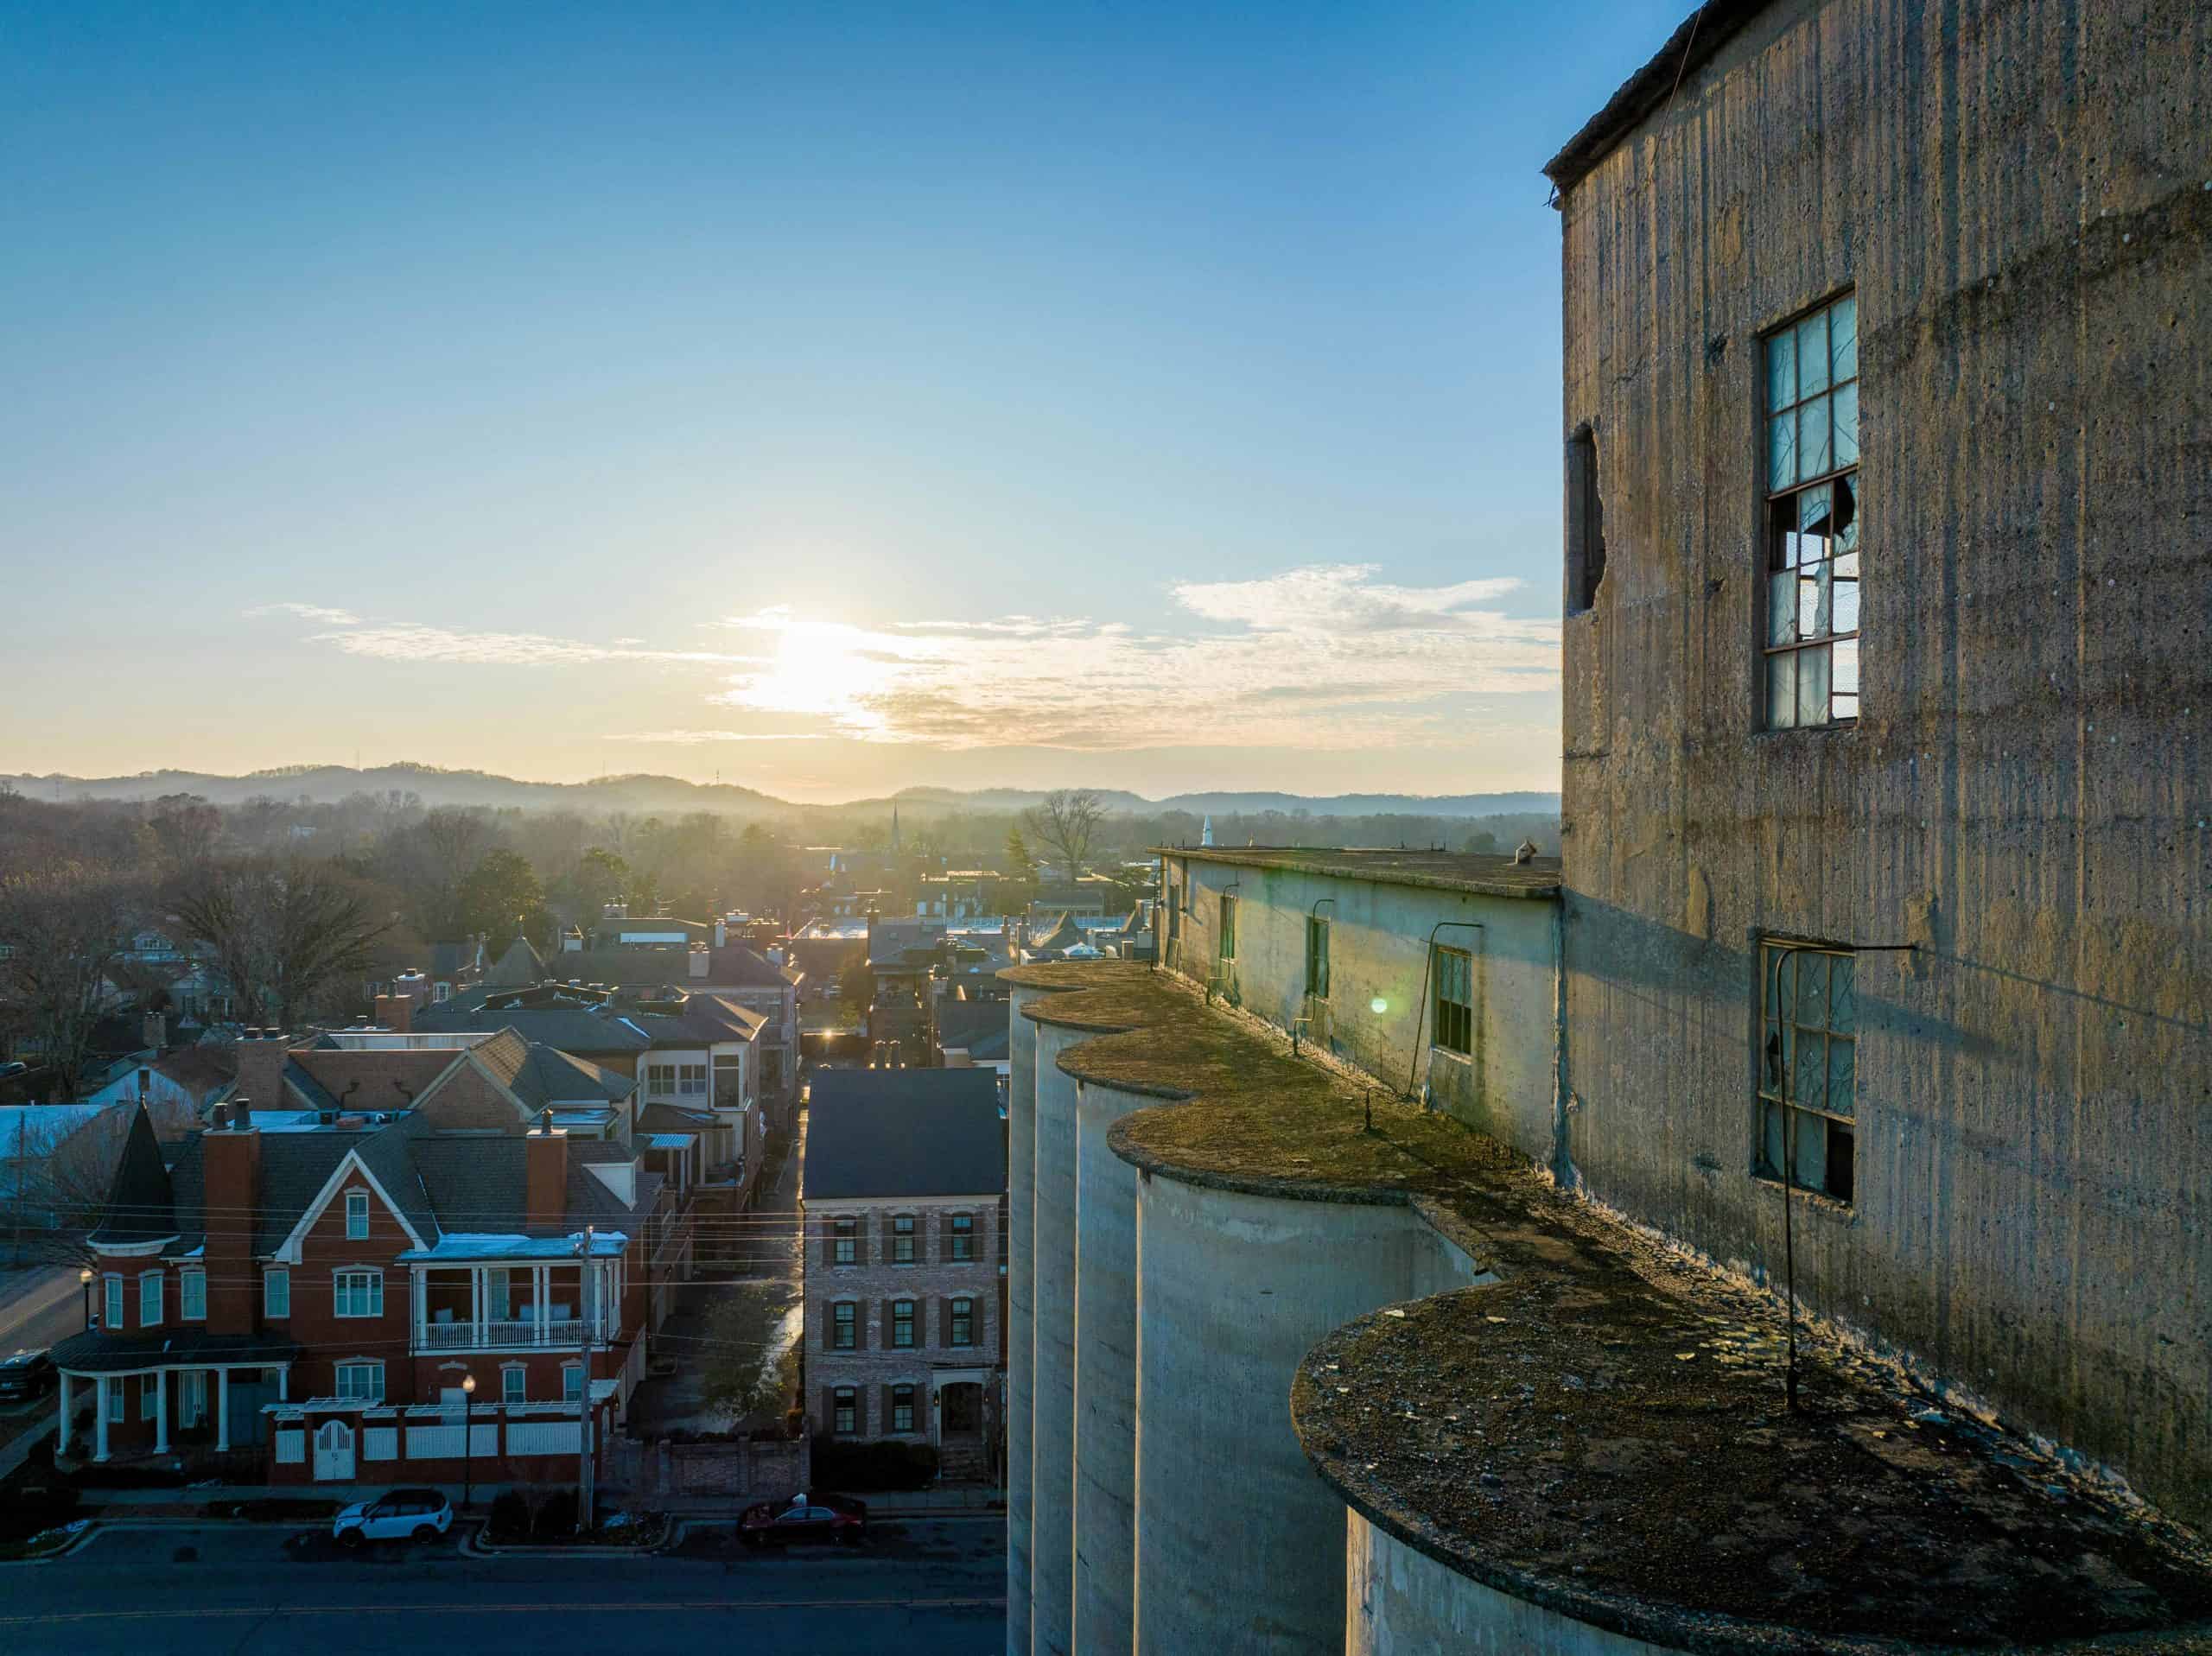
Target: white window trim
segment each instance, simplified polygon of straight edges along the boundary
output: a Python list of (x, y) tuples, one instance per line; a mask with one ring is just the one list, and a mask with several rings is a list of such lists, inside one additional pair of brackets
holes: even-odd
[[(518, 1362), (502, 1364), (500, 1370), (501, 1381), (500, 1399), (502, 1403), (527, 1401), (527, 1365)], [(507, 1382), (511, 1376), (520, 1377), (522, 1383), (510, 1394)]]
[[(354, 1320), (372, 1320), (381, 1317), (385, 1312), (382, 1269), (373, 1266), (352, 1266), (333, 1268), (333, 1313), (335, 1317)], [(368, 1276), (374, 1279), (377, 1285), (373, 1291), (376, 1310), (365, 1312), (350, 1311), (341, 1309), (342, 1282), (347, 1276)]]
[[(562, 1365), (562, 1402), (569, 1404), (582, 1402), (583, 1378), (583, 1365), (577, 1361), (568, 1361)], [(573, 1393), (571, 1387), (571, 1375), (575, 1377)]]
[[(295, 1266), (302, 1265), (302, 1243), (339, 1191), (348, 1187), (350, 1182), (364, 1184), (377, 1196), (415, 1250), (425, 1250), (428, 1245), (369, 1169), (360, 1160), (357, 1152), (349, 1151), (272, 1257), (276, 1260)], [(456, 1063), (467, 1060), (465, 1052)]]
[[(180, 1272), (180, 1321), (205, 1321), (207, 1317), (207, 1274), (203, 1268), (190, 1268)], [(197, 1285), (199, 1304), (197, 1311), (193, 1309), (192, 1288)]]
[[(345, 1191), (345, 1209), (346, 1239), (349, 1240), (367, 1240), (370, 1234), (371, 1210), (369, 1192), (365, 1189), (353, 1188)], [(355, 1207), (358, 1199), (360, 1217), (359, 1232), (354, 1228)]]
[[(152, 1328), (161, 1326), (164, 1319), (163, 1297), (164, 1293), (163, 1272), (157, 1270), (140, 1273), (137, 1279), (139, 1291), (138, 1324), (139, 1328)], [(152, 1287), (154, 1314), (149, 1317), (147, 1314), (147, 1293), (149, 1284)]]
[[(264, 1317), (289, 1319), (290, 1281), (289, 1266), (276, 1266), (265, 1268), (264, 1280)], [(282, 1308), (277, 1307), (276, 1295), (271, 1291), (278, 1284), (282, 1285)]]
[(103, 1310), (105, 1318), (104, 1326), (110, 1331), (122, 1330), (125, 1326), (127, 1319), (127, 1300), (124, 1276), (120, 1273), (107, 1273), (104, 1279)]
[[(334, 1364), (333, 1382), (334, 1395), (345, 1401), (381, 1403), (385, 1398), (385, 1364), (382, 1360), (362, 1357), (344, 1358)], [(370, 1394), (349, 1393), (345, 1388), (344, 1376), (348, 1370), (372, 1369), (374, 1374), (374, 1391)]]

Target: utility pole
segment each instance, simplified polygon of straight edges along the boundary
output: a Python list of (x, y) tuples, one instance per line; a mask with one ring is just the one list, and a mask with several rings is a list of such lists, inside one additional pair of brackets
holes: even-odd
[(581, 1533), (591, 1527), (594, 1499), (592, 1418), (592, 1372), (593, 1329), (602, 1297), (593, 1280), (594, 1228), (588, 1224), (582, 1234), (582, 1262), (579, 1275), (580, 1348), (581, 1367), (579, 1497), (577, 1506), (576, 1531)]

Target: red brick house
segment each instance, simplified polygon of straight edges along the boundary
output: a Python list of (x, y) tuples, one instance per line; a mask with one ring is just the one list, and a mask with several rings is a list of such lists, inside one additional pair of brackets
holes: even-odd
[[(689, 1221), (677, 1192), (643, 1164), (624, 1131), (597, 1139), (571, 1135), (550, 1102), (528, 1115), (528, 1069), (476, 1046), (465, 1085), (424, 1089), (410, 1109), (264, 1130), (242, 1097), (203, 1132), (165, 1150), (142, 1114), (127, 1140), (104, 1222), (91, 1238), (99, 1326), (60, 1343), (61, 1450), (103, 1460), (121, 1455), (258, 1448), (270, 1482), (461, 1482), (467, 1469), (484, 1482), (574, 1479), (587, 1406), (596, 1445), (615, 1424), (643, 1368), (654, 1260)], [(463, 1380), (474, 1377), (470, 1431), (462, 1422)]]

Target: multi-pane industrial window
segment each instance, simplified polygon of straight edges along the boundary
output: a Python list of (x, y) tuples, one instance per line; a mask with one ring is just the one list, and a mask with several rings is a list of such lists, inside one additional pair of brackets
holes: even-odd
[(892, 1387), (892, 1413), (891, 1430), (902, 1432), (913, 1431), (914, 1423), (914, 1386), (910, 1384), (899, 1384)]
[(833, 1431), (842, 1434), (850, 1434), (855, 1431), (856, 1393), (855, 1387), (836, 1387), (833, 1395)]
[(1324, 918), (1309, 915), (1306, 923), (1306, 993), (1311, 998), (1326, 999), (1330, 993), (1330, 923)]
[(973, 1259), (974, 1220), (971, 1215), (955, 1215), (950, 1217), (950, 1259), (956, 1262), (968, 1261)]
[(385, 1393), (385, 1365), (380, 1361), (340, 1362), (335, 1366), (335, 1396), (349, 1401), (382, 1402)]
[(382, 1316), (384, 1283), (380, 1271), (336, 1272), (334, 1289), (335, 1315), (340, 1317), (370, 1317)]
[(915, 1342), (915, 1301), (909, 1299), (898, 1299), (892, 1303), (892, 1347), (896, 1348), (912, 1348)]
[(1859, 479), (1858, 345), (1855, 297), (1847, 295), (1766, 339), (1764, 349), (1766, 425), (1764, 638), (1767, 727), (1777, 729), (1850, 721), (1859, 715), (1860, 488)]
[(1433, 1044), (1462, 1055), (1471, 1054), (1473, 1024), (1471, 956), (1467, 951), (1439, 946), (1435, 950), (1434, 976)]
[(849, 1266), (855, 1263), (857, 1227), (854, 1218), (837, 1218), (834, 1222), (832, 1247), (832, 1264), (838, 1266)]
[(915, 1261), (915, 1240), (916, 1220), (911, 1215), (894, 1216), (893, 1222), (892, 1256), (893, 1263), (898, 1265), (912, 1265)]
[(1236, 910), (1237, 898), (1233, 895), (1224, 893), (1219, 899), (1219, 940), (1218, 958), (1225, 962), (1236, 959)]
[(972, 1298), (959, 1296), (951, 1301), (950, 1321), (950, 1344), (955, 1347), (966, 1347), (973, 1345), (974, 1304)]
[(346, 1221), (346, 1234), (348, 1240), (366, 1240), (369, 1235), (370, 1198), (365, 1191), (349, 1191), (345, 1197)]
[(856, 1347), (856, 1306), (851, 1301), (834, 1304), (832, 1310), (831, 1346), (836, 1349), (851, 1349)]
[(203, 1270), (185, 1270), (180, 1275), (181, 1317), (187, 1320), (205, 1320), (207, 1314), (207, 1276)]
[(1856, 1008), (1854, 955), (1847, 952), (1769, 941), (1760, 947), (1762, 1044), (1758, 1086), (1758, 1171), (1778, 1179), (1790, 1168), (1789, 1182), (1847, 1202), (1853, 1199), (1854, 1162)]

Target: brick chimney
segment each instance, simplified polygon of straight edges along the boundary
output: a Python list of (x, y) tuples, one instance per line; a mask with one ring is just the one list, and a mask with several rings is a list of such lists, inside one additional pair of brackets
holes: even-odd
[(261, 1031), (249, 1028), (236, 1045), (238, 1092), (265, 1109), (283, 1108), (286, 1097), (282, 1080), (288, 1058), (288, 1045), (281, 1031)]
[(259, 1208), (260, 1133), (251, 1125), (251, 1108), (242, 1100), (235, 1102), (229, 1117), (234, 1125), (222, 1126), (223, 1115), (201, 1136), (207, 1328), (209, 1334), (246, 1334), (255, 1331), (258, 1272), (255, 1260), (253, 1219)]
[(410, 1032), (413, 1001), (410, 997), (399, 994), (379, 994), (375, 998), (373, 1020), (377, 1025), (400, 1033)]
[(566, 1130), (554, 1126), (550, 1108), (542, 1114), (539, 1125), (526, 1135), (526, 1180), (524, 1227), (527, 1231), (557, 1231), (564, 1226), (566, 1205)]

